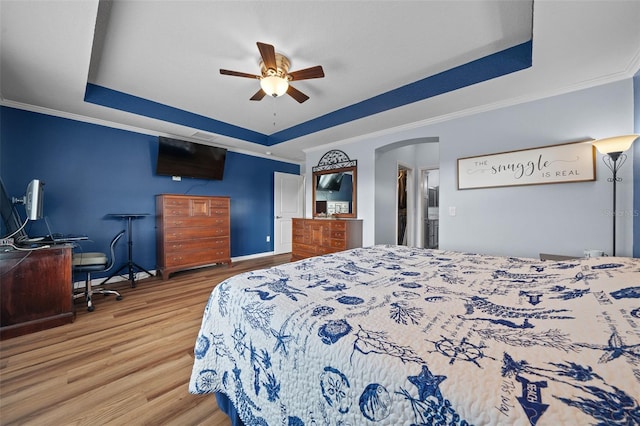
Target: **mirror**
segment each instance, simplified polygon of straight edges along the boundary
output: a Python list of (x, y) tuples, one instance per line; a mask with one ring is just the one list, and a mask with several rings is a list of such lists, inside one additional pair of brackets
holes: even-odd
[(313, 172), (313, 217), (332, 217), (353, 218), (357, 218), (356, 203), (357, 198), (356, 171), (356, 166), (353, 166)]

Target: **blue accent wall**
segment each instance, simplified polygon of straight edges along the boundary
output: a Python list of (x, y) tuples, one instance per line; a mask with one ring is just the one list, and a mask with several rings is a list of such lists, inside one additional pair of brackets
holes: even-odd
[[(184, 178), (179, 183), (168, 177), (154, 174), (159, 139), (154, 136), (6, 107), (0, 107), (0, 175), (10, 196), (22, 196), (29, 181), (35, 177), (45, 182), (44, 210), (54, 232), (87, 234), (91, 239), (81, 245), (84, 251), (107, 250), (110, 239), (126, 225), (123, 221), (107, 218), (108, 213), (149, 213), (150, 217), (136, 220), (133, 226), (134, 248), (134, 261), (147, 269), (156, 269), (155, 195), (161, 193), (229, 196), (231, 200), (231, 257), (238, 257), (273, 251), (273, 242), (265, 243), (266, 235), (273, 236), (273, 173), (278, 172), (299, 174), (299, 165), (227, 151), (223, 181)], [(26, 228), (31, 236), (47, 234), (43, 220), (28, 223)], [(120, 243), (118, 254), (119, 260), (126, 261), (126, 244)], [(24, 207), (18, 206), (19, 213), (25, 218)]]
[[(640, 141), (637, 140), (634, 144), (633, 149), (633, 183), (634, 199), (633, 204), (634, 208), (633, 213), (633, 257), (640, 258)], [(634, 132), (640, 135), (640, 71), (633, 77), (634, 97)]]

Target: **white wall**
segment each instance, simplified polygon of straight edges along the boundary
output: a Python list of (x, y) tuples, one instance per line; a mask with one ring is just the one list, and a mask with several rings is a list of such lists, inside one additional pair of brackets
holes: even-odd
[[(582, 255), (584, 249), (602, 249), (610, 254), (612, 245), (611, 183), (606, 180), (611, 174), (597, 154), (596, 181), (590, 182), (457, 191), (456, 168), (458, 158), (583, 140), (632, 133), (634, 128), (632, 78), (618, 82), (439, 123), (417, 126), (334, 146), (358, 161), (358, 217), (364, 220), (363, 245), (372, 245), (376, 240), (375, 234), (377, 185), (372, 184), (376, 179), (376, 149), (395, 143), (420, 138), (439, 138), (440, 168), (440, 248), (504, 255), (537, 257), (540, 252), (574, 255)], [(632, 155), (619, 173), (623, 180), (618, 186), (618, 211), (632, 211)], [(617, 224), (617, 255), (630, 256), (632, 247), (632, 217), (619, 217)], [(307, 152), (306, 170), (310, 171), (326, 150)], [(457, 216), (448, 216), (448, 206), (456, 206)], [(311, 215), (309, 200), (307, 215)], [(309, 184), (307, 199), (311, 197)]]

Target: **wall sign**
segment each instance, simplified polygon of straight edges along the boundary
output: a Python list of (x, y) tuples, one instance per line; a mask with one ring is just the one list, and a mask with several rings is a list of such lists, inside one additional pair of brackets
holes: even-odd
[(493, 187), (591, 181), (595, 180), (595, 148), (590, 141), (585, 141), (494, 154), (458, 159), (458, 189), (488, 188)]

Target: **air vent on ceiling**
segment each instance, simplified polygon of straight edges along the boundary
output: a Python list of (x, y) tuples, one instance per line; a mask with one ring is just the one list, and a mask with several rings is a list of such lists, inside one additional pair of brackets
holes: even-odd
[(212, 134), (199, 131), (196, 132), (192, 134), (192, 137), (195, 138), (209, 141), (213, 141), (216, 137), (216, 136)]

